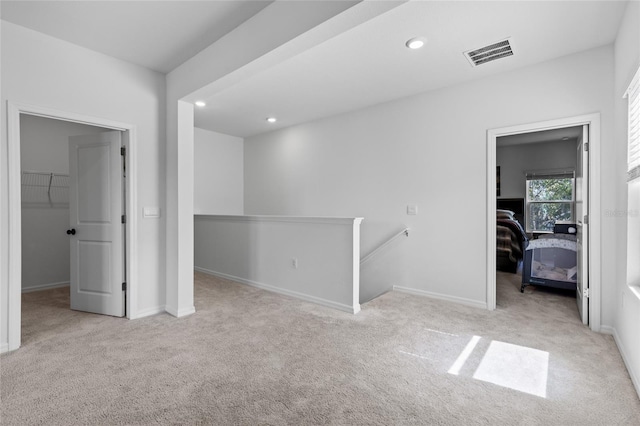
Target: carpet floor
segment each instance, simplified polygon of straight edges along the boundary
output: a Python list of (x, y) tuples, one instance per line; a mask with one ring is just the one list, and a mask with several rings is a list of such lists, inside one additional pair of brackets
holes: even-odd
[(640, 402), (611, 336), (594, 333), (579, 322), (574, 295), (529, 287), (521, 295), (517, 275), (498, 272), (498, 309), (494, 312), (392, 291), (364, 305), (360, 314), (352, 315), (210, 276), (195, 274), (196, 314), (178, 319), (162, 314), (133, 321), (70, 311), (68, 288), (23, 294), (23, 347), (0, 357), (1, 425), (134, 425), (173, 424), (196, 425), (316, 424), (357, 425), (640, 425)]

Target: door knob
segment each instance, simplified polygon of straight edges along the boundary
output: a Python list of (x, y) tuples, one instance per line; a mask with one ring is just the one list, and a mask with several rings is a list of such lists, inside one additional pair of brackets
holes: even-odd
[(70, 229), (65, 232), (69, 235), (74, 235), (76, 234), (76, 230), (74, 229)]

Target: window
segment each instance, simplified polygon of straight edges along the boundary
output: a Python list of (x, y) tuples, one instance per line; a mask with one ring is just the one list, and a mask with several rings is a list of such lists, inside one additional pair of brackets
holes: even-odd
[(640, 177), (640, 68), (636, 73), (625, 95), (628, 99), (628, 182)]
[(635, 294), (639, 296), (640, 282), (640, 263), (638, 259), (640, 255), (640, 178), (640, 143), (640, 67), (635, 74), (624, 96), (628, 102), (628, 180), (627, 191), (628, 201), (626, 214), (627, 230), (627, 283)]
[(526, 232), (552, 232), (556, 221), (573, 221), (575, 204), (574, 171), (552, 173), (533, 173), (527, 174), (526, 187)]

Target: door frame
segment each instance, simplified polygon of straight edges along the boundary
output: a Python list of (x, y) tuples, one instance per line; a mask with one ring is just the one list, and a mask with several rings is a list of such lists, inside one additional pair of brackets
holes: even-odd
[(137, 252), (135, 235), (137, 235), (137, 184), (136, 155), (137, 141), (136, 126), (111, 120), (37, 106), (7, 101), (8, 157), (8, 193), (9, 197), (8, 210), (9, 228), (8, 243), (9, 247), (8, 294), (8, 351), (19, 349), (21, 342), (21, 296), (22, 292), (21, 259), (22, 236), (21, 229), (21, 202), (20, 115), (23, 114), (100, 127), (122, 132), (122, 142), (126, 149), (126, 181), (125, 179), (127, 230), (124, 243), (126, 251), (125, 257), (127, 282), (126, 299), (126, 317), (131, 319), (137, 317)]
[(495, 205), (497, 138), (504, 136), (548, 130), (560, 128), (589, 125), (589, 178), (588, 209), (590, 232), (588, 241), (589, 299), (589, 327), (596, 332), (601, 330), (601, 266), (600, 262), (601, 248), (601, 219), (600, 154), (601, 145), (600, 140), (600, 113), (593, 113), (584, 115), (493, 129), (487, 131), (487, 266), (487, 309), (496, 310), (496, 238)]

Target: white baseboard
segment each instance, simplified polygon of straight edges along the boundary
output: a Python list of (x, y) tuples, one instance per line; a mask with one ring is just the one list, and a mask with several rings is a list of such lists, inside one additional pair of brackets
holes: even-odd
[(192, 306), (188, 308), (176, 310), (175, 308), (167, 306), (165, 306), (165, 312), (166, 312), (175, 317), (178, 318), (190, 315), (196, 312), (195, 307), (196, 306)]
[(454, 296), (446, 295), (422, 290), (399, 286), (394, 285), (393, 290), (414, 295), (423, 296), (435, 299), (447, 301), (465, 305), (483, 309), (487, 309), (487, 305), (486, 302), (482, 302), (470, 299), (462, 298)]
[(71, 284), (68, 282), (59, 282), (55, 283), (51, 283), (38, 285), (22, 288), (22, 293), (25, 293), (45, 290), (56, 288), (67, 287)]
[(614, 327), (602, 325), (600, 328), (599, 332), (603, 334), (611, 335), (614, 336), (616, 332)]
[(628, 373), (634, 386), (639, 398), (640, 398), (640, 379), (632, 367), (632, 364), (627, 354), (626, 354), (624, 346), (615, 328), (607, 326), (601, 326), (601, 332), (612, 335), (626, 367)]
[(250, 280), (210, 270), (196, 266), (194, 269), (199, 272), (233, 281), (272, 292), (292, 297), (327, 307), (354, 314), (358, 313), (360, 310), (360, 304), (358, 303), (353, 306), (348, 305), (301, 293)]
[(158, 306), (150, 308), (147, 308), (143, 310), (138, 310), (135, 316), (132, 316), (128, 318), (131, 319), (138, 319), (158, 314), (167, 312), (166, 308), (163, 304), (162, 306)]
[(7, 342), (3, 342), (1, 343), (0, 344), (0, 353), (5, 353), (9, 351), (9, 347)]

